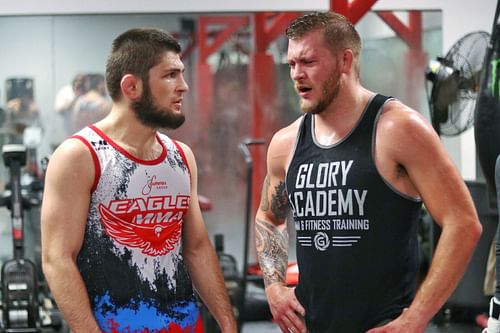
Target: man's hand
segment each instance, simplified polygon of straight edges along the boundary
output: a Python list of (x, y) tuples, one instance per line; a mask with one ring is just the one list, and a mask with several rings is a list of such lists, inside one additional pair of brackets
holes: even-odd
[(383, 326), (371, 329), (365, 333), (424, 333), (427, 326), (428, 322), (421, 320), (416, 319), (415, 317), (411, 318), (408, 309), (405, 309), (399, 317)]
[(303, 318), (305, 314), (305, 310), (295, 297), (294, 288), (290, 288), (278, 283), (275, 283), (266, 288), (266, 292), (271, 312), (275, 321), (284, 333), (307, 333)]

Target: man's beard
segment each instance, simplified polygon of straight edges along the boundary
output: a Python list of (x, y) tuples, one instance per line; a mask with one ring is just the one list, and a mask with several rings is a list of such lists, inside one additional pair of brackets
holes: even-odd
[(302, 101), (300, 106), (301, 110), (305, 113), (318, 114), (324, 111), (332, 102), (337, 96), (340, 90), (341, 85), (340, 80), (340, 73), (334, 70), (327, 81), (321, 86), (322, 98), (316, 103), (305, 105)]
[(156, 104), (152, 97), (150, 89), (148, 85), (144, 85), (143, 94), (140, 99), (132, 103), (132, 108), (137, 118), (143, 125), (154, 128), (175, 129), (181, 126), (185, 120), (185, 115), (180, 112), (175, 112), (171, 109), (166, 107), (161, 107)]

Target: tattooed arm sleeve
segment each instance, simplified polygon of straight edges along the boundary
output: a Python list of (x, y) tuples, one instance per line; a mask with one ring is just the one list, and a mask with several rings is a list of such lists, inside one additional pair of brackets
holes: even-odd
[(256, 219), (256, 247), (260, 265), (263, 273), (264, 282), (266, 287), (274, 283), (285, 283), (288, 257), (288, 235), (285, 221), (289, 210), (289, 206), (284, 182), (280, 181), (272, 186), (269, 175), (267, 176), (264, 183), (260, 205)]

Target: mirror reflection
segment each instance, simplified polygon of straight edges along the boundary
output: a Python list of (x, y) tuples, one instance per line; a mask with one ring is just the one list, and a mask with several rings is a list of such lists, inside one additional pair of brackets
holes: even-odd
[[(298, 100), (291, 83), (286, 56), (287, 42), (280, 32), (257, 57), (252, 14), (235, 13), (222, 15), (180, 14), (22, 16), (0, 17), (0, 39), (3, 45), (0, 67), (0, 119), (2, 144), (30, 140), (35, 162), (41, 168), (41, 158), (49, 157), (54, 148), (64, 139), (84, 126), (98, 120), (109, 112), (110, 102), (103, 84), (105, 60), (112, 40), (123, 31), (135, 27), (156, 27), (170, 31), (179, 39), (184, 51), (182, 59), (186, 67), (185, 75), (190, 91), (183, 103), (187, 123), (170, 135), (191, 146), (198, 160), (200, 193), (210, 200), (212, 209), (204, 214), (207, 227), (211, 234), (221, 233), (235, 235), (225, 239), (227, 252), (241, 255), (247, 178), (244, 160), (237, 146), (247, 138), (257, 138), (269, 143), (270, 135), (299, 116)], [(441, 45), (441, 13), (437, 11), (420, 12), (422, 25), (422, 47), (417, 50), (394, 33), (376, 12), (369, 12), (357, 23), (363, 42), (361, 61), (362, 84), (371, 90), (392, 95), (418, 110), (428, 117), (428, 109), (425, 91), (424, 73), (427, 60), (442, 54)], [(252, 180), (262, 181), (266, 144), (252, 148), (258, 176)], [(258, 57), (268, 57), (273, 63), (271, 72), (252, 65), (263, 63)], [(256, 90), (253, 82), (266, 83), (267, 96), (253, 95)], [(393, 13), (404, 22), (408, 20), (408, 12)], [(205, 22), (205, 39), (201, 40), (199, 30), (201, 22)], [(6, 181), (5, 168), (1, 162), (2, 175), (0, 179), (4, 185)], [(260, 188), (261, 183), (255, 183), (253, 188)], [(232, 32), (228, 29), (237, 22)]]

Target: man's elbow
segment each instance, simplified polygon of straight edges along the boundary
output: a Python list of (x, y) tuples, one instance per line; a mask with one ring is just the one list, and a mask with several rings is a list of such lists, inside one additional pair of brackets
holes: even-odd
[(43, 253), (42, 256), (42, 270), (45, 277), (50, 284), (51, 277), (57, 275), (57, 269), (56, 264), (57, 260), (53, 259), (50, 255)]
[(58, 255), (52, 251), (42, 251), (42, 271), (49, 284), (52, 279), (65, 274), (64, 270), (68, 269), (75, 262), (70, 257), (66, 257)]
[(469, 232), (473, 241), (476, 243), (478, 242), (482, 234), (483, 228), (481, 222), (478, 220), (480, 219), (475, 219), (475, 220), (472, 224), (469, 230)]
[(479, 241), (482, 234), (483, 228), (481, 222), (477, 216), (472, 216), (462, 220), (468, 221), (461, 224), (460, 232), (460, 236), (458, 237), (459, 241), (465, 244), (468, 243), (473, 247), (475, 247)]

